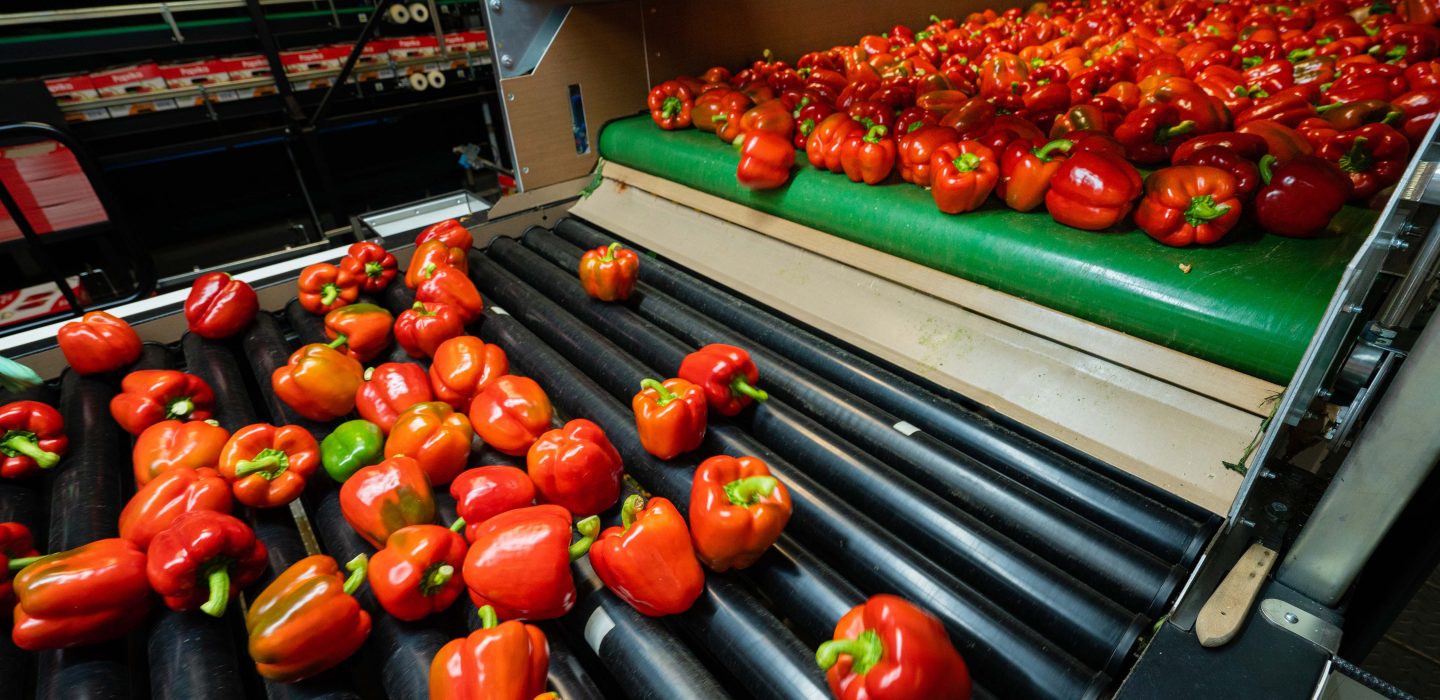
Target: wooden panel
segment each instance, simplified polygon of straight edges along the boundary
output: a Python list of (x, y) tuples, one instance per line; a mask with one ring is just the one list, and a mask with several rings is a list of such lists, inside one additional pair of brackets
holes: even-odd
[(962, 0), (940, 4), (930, 0), (890, 0), (883, 2), (840, 2), (820, 3), (813, 0), (767, 0), (687, 1), (645, 0), (645, 28), (648, 64), (654, 82), (677, 75), (697, 73), (714, 64), (734, 69), (759, 59), (767, 48), (778, 58), (793, 62), (802, 53), (854, 42), (866, 34), (880, 34), (898, 23), (917, 29), (926, 26), (932, 13), (943, 12), (945, 16), (959, 18), (988, 7), (998, 9), (1024, 5), (1017, 0)]
[[(643, 110), (648, 87), (644, 59), (640, 0), (577, 5), (571, 9), (550, 48), (532, 75), (501, 80), (500, 87), (508, 131), (514, 146), (518, 180), (527, 191), (577, 178), (591, 172), (598, 158), (597, 145), (600, 131), (606, 121)], [(571, 84), (579, 84), (587, 116), (590, 152), (577, 155), (573, 135), (569, 90)]]

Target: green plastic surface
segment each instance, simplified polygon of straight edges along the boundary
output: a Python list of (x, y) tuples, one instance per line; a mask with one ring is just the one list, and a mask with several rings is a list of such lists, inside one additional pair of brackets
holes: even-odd
[(1270, 381), (1288, 383), (1326, 308), (1346, 265), (1374, 223), (1378, 212), (1348, 207), (1331, 222), (1332, 235), (1308, 241), (1237, 230), (1216, 246), (1177, 249), (1159, 244), (1139, 230), (1093, 233), (1056, 224), (1045, 211), (1018, 213), (993, 200), (979, 211), (953, 216), (937, 211), (928, 191), (903, 182), (871, 187), (802, 164), (788, 186), (764, 193), (747, 190), (734, 180), (739, 153), (710, 134), (694, 130), (662, 132), (645, 115), (609, 123), (600, 136), (600, 151), (604, 158), (978, 283)]

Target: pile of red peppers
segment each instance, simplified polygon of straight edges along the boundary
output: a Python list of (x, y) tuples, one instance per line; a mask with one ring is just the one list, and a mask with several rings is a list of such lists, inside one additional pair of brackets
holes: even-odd
[[(144, 369), (122, 375), (140, 356), (140, 339), (124, 320), (102, 313), (90, 314), (61, 330), (62, 350), (83, 374), (112, 374), (119, 390), (110, 402), (113, 420), (135, 438), (131, 456), (136, 492), (120, 513), (117, 537), (46, 555), (37, 551), (29, 529), (18, 523), (0, 523), (0, 609), (13, 618), (12, 639), (26, 651), (79, 647), (124, 637), (159, 604), (181, 613), (223, 617), (246, 588), (248, 650), (262, 678), (288, 684), (334, 668), (366, 643), (374, 613), (412, 622), (447, 610), (465, 593), (480, 610), (481, 628), (444, 646), (432, 659), (429, 680), (432, 697), (544, 697), (549, 644), (540, 628), (522, 623), (569, 614), (578, 597), (570, 562), (585, 556), (608, 589), (646, 616), (674, 615), (690, 609), (704, 591), (707, 573), (749, 568), (780, 538), (794, 508), (786, 485), (757, 457), (710, 456), (697, 467), (688, 505), (636, 493), (621, 501), (625, 464), (600, 425), (581, 417), (559, 425), (547, 393), (534, 379), (511, 374), (505, 351), (466, 333), (482, 306), (465, 269), (471, 234), (451, 221), (427, 229), (405, 276), (421, 300), (397, 319), (364, 301), (400, 275), (393, 256), (375, 243), (356, 243), (338, 264), (313, 264), (300, 275), (300, 305), (324, 319), (330, 342), (306, 344), (273, 373), (272, 386), (280, 400), (308, 420), (336, 423), (321, 442), (303, 425), (252, 424), (228, 430), (210, 417), (218, 397), (204, 379), (181, 371)], [(881, 596), (846, 616), (817, 657), (838, 697), (967, 697), (969, 674), (937, 621), (905, 601)], [(709, 419), (736, 415), (767, 398), (755, 361), (740, 347), (715, 344), (686, 355), (669, 380), (645, 380), (632, 402), (641, 445), (661, 460), (702, 449)], [(340, 515), (372, 549), (343, 564), (324, 554), (302, 559), (255, 591), (270, 565), (267, 547), (241, 516), (248, 509), (285, 508), (309, 490), (336, 487), (315, 477), (321, 468), (338, 486)], [(39, 401), (19, 401), (0, 407), (0, 479), (28, 479), (43, 469), (62, 469), (69, 441), (60, 412)], [(221, 339), (242, 331), (258, 312), (252, 289), (227, 275), (198, 280), (187, 309), (195, 333)], [(588, 252), (578, 271), (579, 282), (596, 300), (623, 301), (637, 285), (639, 257), (617, 244)], [(994, 178), (994, 165), (911, 170), (916, 179)], [(476, 441), (524, 460), (524, 466), (468, 466)], [(403, 361), (364, 367), (393, 337), (413, 356), (430, 358), (429, 367)], [(439, 524), (434, 489), (448, 487), (460, 519)], [(692, 118), (679, 90), (659, 102), (675, 121)], [(939, 144), (967, 165), (989, 147)], [(355, 595), (367, 584), (379, 609), (367, 609)], [(791, 120), (779, 112), (736, 121)], [(620, 524), (602, 531), (599, 518), (607, 513)]]
[(1296, 3), (1115, 0), (1061, 0), (952, 19), (934, 17), (919, 30), (900, 24), (845, 45), (805, 53), (792, 64), (766, 56), (733, 73), (722, 66), (659, 83), (648, 98), (653, 120), (661, 128), (706, 130), (741, 149), (736, 179), (751, 190), (783, 187), (797, 161), (871, 186), (901, 180), (929, 189), (939, 210), (951, 215), (976, 210), (992, 200), (1023, 213), (1044, 207), (1057, 222), (1082, 230), (1112, 230), (1133, 224), (1161, 243), (1176, 246), (1216, 243), (1243, 221), (1275, 235), (1306, 238), (1324, 234), (1344, 204), (1377, 207), (1384, 202), (1440, 110), (1440, 15), (1425, 2), (1388, 3), (1365, 0), (1302, 0)]

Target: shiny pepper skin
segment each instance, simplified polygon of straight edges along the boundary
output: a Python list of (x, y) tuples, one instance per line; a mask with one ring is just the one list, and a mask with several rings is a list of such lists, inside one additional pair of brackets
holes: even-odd
[(622, 301), (629, 298), (638, 279), (639, 258), (633, 251), (623, 247), (617, 242), (612, 242), (609, 246), (596, 248), (587, 252), (581, 257), (578, 274), (582, 286), (588, 295), (600, 301)]

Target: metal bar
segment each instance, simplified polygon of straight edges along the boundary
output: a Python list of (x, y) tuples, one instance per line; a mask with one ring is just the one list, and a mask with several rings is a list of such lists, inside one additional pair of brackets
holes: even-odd
[(1277, 579), (1325, 605), (1334, 606), (1346, 593), (1414, 492), (1440, 459), (1440, 432), (1433, 428), (1440, 416), (1440, 404), (1435, 401), (1434, 378), (1440, 375), (1440, 322), (1431, 322), (1424, 330), (1347, 457), (1279, 569)]
[(269, 27), (268, 21), (261, 6), (261, 0), (245, 0), (261, 46), (261, 50), (268, 62), (278, 91), (285, 103), (288, 111), (288, 117), (294, 121), (304, 122), (304, 114), (295, 99), (294, 94), (279, 57), (279, 46)]
[[(180, 13), (218, 10), (244, 7), (248, 0), (181, 0), (167, 3), (146, 3), (100, 7), (48, 10), (0, 14), (0, 26), (28, 25), (162, 14), (167, 10), (171, 13)], [(259, 0), (259, 5), (270, 6), (307, 3), (312, 0)]]
[(330, 84), (320, 102), (308, 120), (306, 128), (313, 129), (318, 125), (330, 101), (337, 90), (342, 89), (352, 72), (357, 61), (365, 46), (373, 35), (384, 14), (384, 8), (394, 0), (385, 0), (378, 4), (374, 13), (369, 16), (360, 36), (355, 43), (340, 70), (335, 80)]
[(42, 242), (7, 187), (0, 182), (0, 203), (20, 230), (22, 235), (29, 245), (31, 254), (50, 276), (70, 305), (72, 313), (77, 316), (83, 314), (83, 306), (74, 291), (70, 289), (64, 275), (55, 265)]
[(1435, 268), (1435, 263), (1440, 257), (1440, 220), (1437, 220), (1430, 228), (1411, 264), (1411, 273), (1402, 279), (1394, 292), (1390, 295), (1377, 320), (1380, 325), (1387, 328), (1395, 328), (1403, 325), (1412, 312), (1412, 306), (1422, 291), (1431, 285), (1432, 279), (1430, 272)]

